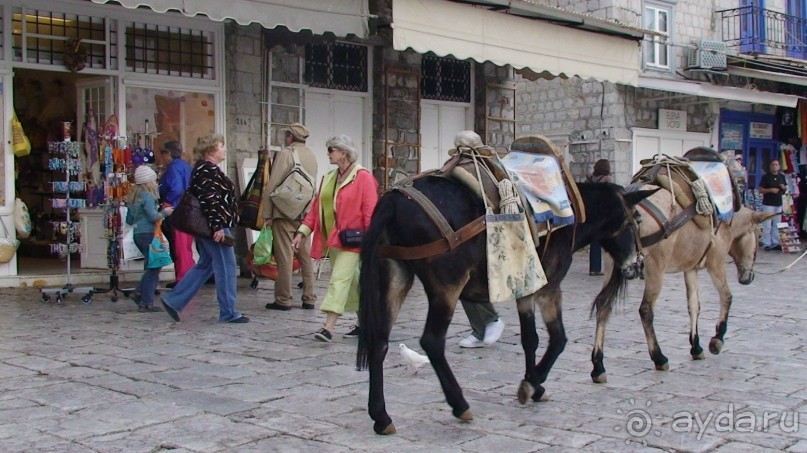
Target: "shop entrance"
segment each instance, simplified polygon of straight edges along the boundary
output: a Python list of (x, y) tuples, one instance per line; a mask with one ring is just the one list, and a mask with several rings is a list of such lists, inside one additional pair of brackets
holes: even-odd
[[(98, 130), (114, 112), (112, 85), (112, 78), (51, 71), (16, 69), (13, 76), (13, 91), (14, 109), (31, 143), (31, 155), (15, 158), (15, 195), (27, 205), (32, 221), (32, 231), (30, 237), (22, 239), (17, 252), (17, 275), (56, 275), (65, 273), (64, 255), (60, 256), (54, 245), (65, 243), (67, 227), (79, 233), (82, 213), (100, 202), (97, 189), (101, 189), (98, 154), (89, 155), (82, 149), (78, 159), (83, 167), (71, 180), (82, 184), (70, 186), (71, 197), (81, 201), (73, 206), (69, 222), (66, 212), (57, 200), (64, 197), (62, 183), (66, 182), (65, 173), (54, 168), (49, 143), (58, 142), (68, 138), (72, 141), (85, 142), (85, 124)], [(88, 272), (81, 264), (83, 242), (100, 238), (79, 238), (79, 248), (71, 254), (71, 269), (73, 273)], [(105, 272), (105, 268), (95, 268), (94, 273)]]

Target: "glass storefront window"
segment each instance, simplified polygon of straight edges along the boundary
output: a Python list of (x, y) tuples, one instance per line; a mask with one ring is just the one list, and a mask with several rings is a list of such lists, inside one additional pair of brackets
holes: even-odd
[(215, 96), (210, 93), (139, 87), (128, 87), (126, 95), (126, 111), (127, 137), (132, 141), (138, 133), (144, 133), (148, 123), (149, 132), (156, 132), (152, 139), (141, 138), (141, 147), (150, 144), (155, 153), (158, 166), (163, 164), (159, 150), (163, 142), (171, 140), (178, 140), (186, 151), (186, 159), (192, 164), (194, 159), (192, 151), (198, 138), (215, 131)]

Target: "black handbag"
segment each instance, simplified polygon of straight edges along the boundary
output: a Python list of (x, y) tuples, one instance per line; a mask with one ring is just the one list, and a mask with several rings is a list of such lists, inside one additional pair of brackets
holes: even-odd
[(178, 205), (167, 219), (170, 226), (178, 230), (197, 237), (212, 238), (213, 234), (208, 223), (206, 215), (202, 212), (199, 200), (188, 190), (186, 190)]
[(339, 232), (339, 238), (341, 243), (343, 247), (350, 248), (357, 248), (361, 247), (362, 239), (363, 235), (363, 231), (359, 229), (347, 229)]

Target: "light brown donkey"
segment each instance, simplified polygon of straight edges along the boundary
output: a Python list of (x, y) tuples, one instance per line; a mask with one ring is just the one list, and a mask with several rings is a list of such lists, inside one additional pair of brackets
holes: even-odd
[[(693, 220), (689, 220), (665, 239), (643, 248), (645, 285), (642, 302), (639, 310), (648, 345), (649, 352), (657, 370), (668, 370), (668, 359), (662, 354), (653, 326), (655, 304), (662, 288), (665, 273), (684, 273), (690, 319), (690, 352), (694, 360), (705, 358), (698, 337), (698, 317), (700, 310), (700, 302), (698, 292), (698, 270), (705, 266), (720, 297), (720, 312), (715, 335), (709, 343), (710, 353), (717, 354), (722, 350), (732, 295), (727, 283), (726, 270), (727, 255), (731, 257), (736, 265), (739, 283), (746, 285), (754, 280), (753, 268), (755, 261), (759, 233), (757, 224), (770, 215), (751, 211), (744, 207), (733, 214), (730, 221), (715, 224), (716, 229), (711, 227), (703, 228)], [(605, 327), (612, 310), (611, 303), (592, 306), (592, 312), (596, 312), (596, 334), (592, 357), (593, 369), (591, 375), (594, 383), (605, 383), (607, 378), (603, 362), (604, 354)], [(676, 204), (673, 213), (673, 198), (669, 190), (663, 188), (647, 199), (670, 220), (682, 209)], [(645, 239), (660, 231), (661, 227), (650, 212), (642, 203), (636, 207), (642, 219), (639, 227), (640, 237)], [(641, 189), (647, 189), (655, 186), (646, 186)], [(607, 273), (611, 266), (606, 265)]]

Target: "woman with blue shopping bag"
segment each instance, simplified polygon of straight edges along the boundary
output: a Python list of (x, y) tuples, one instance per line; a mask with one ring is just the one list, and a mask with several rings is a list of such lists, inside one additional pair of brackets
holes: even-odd
[[(158, 194), (157, 175), (148, 165), (140, 165), (135, 171), (134, 179), (135, 183), (130, 190), (127, 201), (128, 207), (126, 223), (134, 226), (134, 242), (144, 257), (144, 272), (136, 289), (129, 297), (138, 304), (138, 312), (159, 312), (163, 309), (154, 306), (155, 291), (159, 283), (159, 276), (162, 266), (171, 264), (170, 257), (166, 259), (165, 239), (159, 231), (162, 220), (173, 212), (173, 207), (167, 207), (161, 211), (158, 208)], [(159, 233), (159, 238), (155, 232)]]

